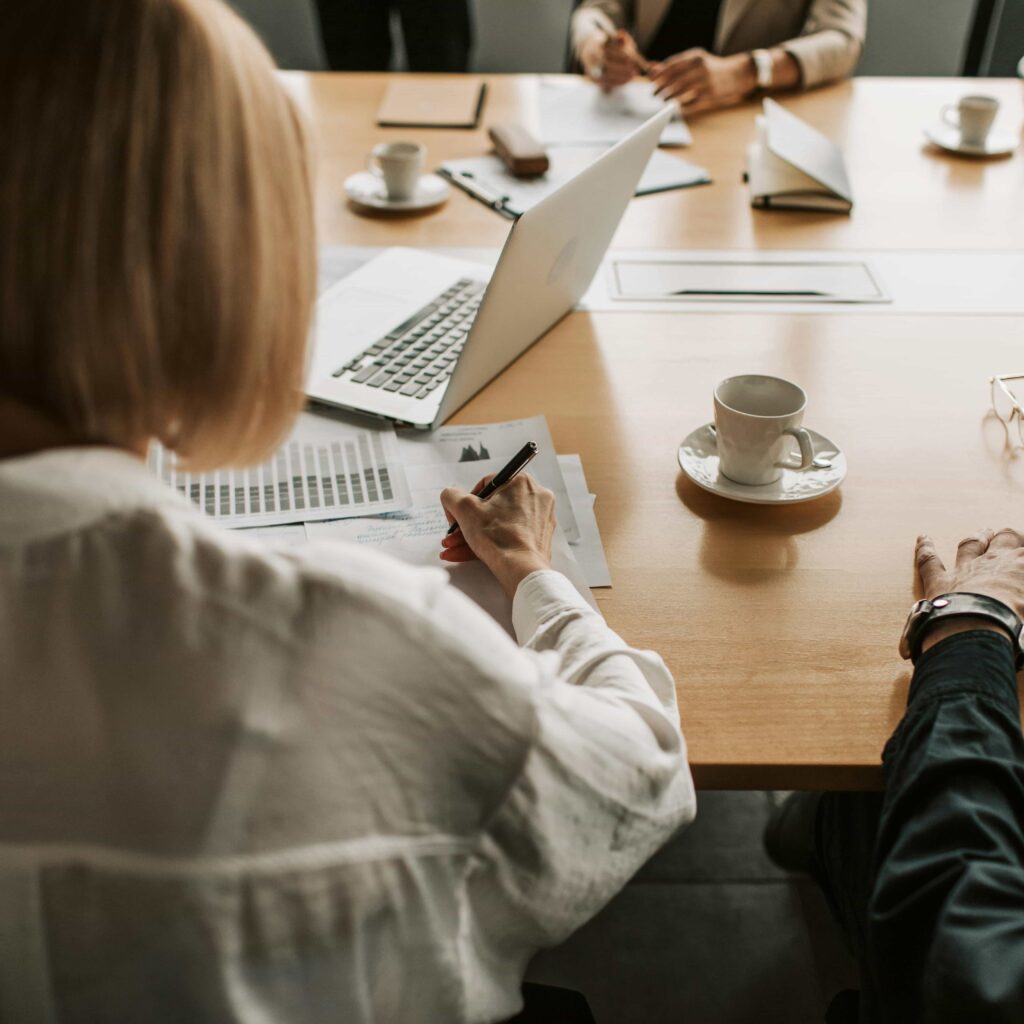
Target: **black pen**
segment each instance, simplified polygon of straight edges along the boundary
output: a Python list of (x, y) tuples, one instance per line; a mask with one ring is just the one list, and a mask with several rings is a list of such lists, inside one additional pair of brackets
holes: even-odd
[[(538, 453), (538, 445), (534, 442), (528, 442), (517, 453), (492, 479), (476, 496), (481, 501), (485, 501), (522, 471)], [(449, 536), (459, 529), (458, 522), (453, 522), (447, 532)]]

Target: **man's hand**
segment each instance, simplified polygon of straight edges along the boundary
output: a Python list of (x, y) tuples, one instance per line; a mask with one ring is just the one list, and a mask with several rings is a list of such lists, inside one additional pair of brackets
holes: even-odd
[(751, 56), (745, 53), (724, 57), (716, 56), (701, 48), (694, 48), (675, 55), (662, 62), (649, 65), (649, 74), (658, 95), (667, 100), (677, 99), (683, 113), (690, 114), (737, 104), (755, 91), (757, 83), (756, 73)]
[(597, 30), (585, 39), (579, 51), (580, 61), (587, 75), (596, 80), (605, 91), (609, 91), (630, 81), (636, 76), (644, 61), (632, 36), (622, 29), (610, 37)]
[[(448, 488), (441, 493), (441, 502), (449, 522), (458, 522), (460, 529), (442, 540), (441, 560), (451, 562), (463, 562), (478, 559), (485, 562), (511, 599), (522, 580), (532, 572), (551, 568), (551, 546), (556, 524), (554, 495), (526, 473), (521, 473), (482, 503), (476, 496), (456, 488)], [(492, 479), (486, 476), (473, 490), (478, 491)]]
[[(996, 532), (986, 528), (960, 542), (954, 568), (947, 571), (930, 537), (918, 537), (915, 559), (925, 598), (932, 599), (946, 593), (965, 592), (989, 596), (1006, 604), (1019, 616), (1024, 617), (1024, 536), (1009, 527)], [(957, 617), (937, 626), (929, 632), (921, 648), (926, 650), (945, 637), (971, 629), (990, 629), (1002, 636), (1009, 635), (989, 620)]]

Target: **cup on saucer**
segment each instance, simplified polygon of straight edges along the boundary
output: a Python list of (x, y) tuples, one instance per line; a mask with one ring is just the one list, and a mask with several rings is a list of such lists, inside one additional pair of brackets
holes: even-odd
[(407, 214), (420, 212), (439, 206), (447, 200), (450, 190), (448, 184), (437, 174), (423, 173), (427, 149), (419, 143), (398, 141), (382, 143), (373, 148), (367, 159), (368, 170), (351, 175), (344, 183), (345, 191), (357, 212), (371, 214), (377, 211), (387, 214)]
[[(813, 466), (815, 455), (811, 434), (801, 426), (807, 401), (806, 393), (798, 385), (780, 378), (761, 375), (743, 375), (726, 378), (716, 387), (714, 393), (714, 412), (720, 472), (735, 483), (750, 486), (764, 486), (779, 480), (786, 468), (806, 470)], [(784, 453), (792, 444), (796, 440), (800, 454), (799, 466), (792, 466), (783, 462)]]
[(945, 124), (959, 132), (961, 146), (971, 148), (984, 148), (999, 108), (999, 101), (995, 97), (978, 94), (963, 96), (957, 104), (949, 104), (943, 107), (940, 116)]
[(382, 181), (387, 199), (393, 202), (405, 202), (410, 200), (416, 195), (417, 187), (424, 165), (426, 152), (425, 147), (420, 143), (398, 141), (378, 144), (371, 152), (367, 161), (367, 170)]

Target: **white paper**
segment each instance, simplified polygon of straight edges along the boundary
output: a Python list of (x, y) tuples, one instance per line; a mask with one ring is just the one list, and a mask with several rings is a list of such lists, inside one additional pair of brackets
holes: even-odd
[(570, 546), (589, 587), (610, 587), (612, 582), (594, 510), (596, 496), (589, 493), (580, 455), (558, 455), (558, 460), (565, 480), (580, 532), (580, 540)]
[(275, 526), (242, 528), (237, 532), (272, 547), (288, 548), (302, 546), (309, 542), (305, 524), (296, 524)]
[(497, 472), (529, 441), (537, 442), (540, 452), (530, 463), (527, 471), (555, 494), (558, 521), (570, 543), (579, 540), (580, 534), (545, 417), (538, 416), (527, 419), (480, 425), (461, 425), (445, 427), (429, 432), (403, 431), (398, 438), (398, 452), (409, 476), (410, 488), (415, 492), (421, 488), (420, 478), (413, 478), (417, 466), (470, 466), (470, 472), (461, 474), (459, 479), (437, 477), (440, 488), (456, 485), (469, 489), (483, 476)]
[[(541, 80), (539, 92), (539, 111), (540, 139), (546, 145), (588, 145), (616, 143), (664, 108), (666, 102), (655, 96), (653, 86), (647, 80), (637, 80), (606, 93), (594, 83), (583, 77)], [(691, 144), (692, 138), (684, 121), (678, 115), (663, 131), (659, 144), (683, 146)]]
[[(455, 178), (464, 173), (492, 194), (505, 197), (504, 208), (511, 214), (518, 216), (551, 194), (607, 152), (608, 146), (560, 146), (549, 149), (550, 167), (544, 175), (527, 179), (515, 177), (500, 158), (493, 155), (446, 161), (441, 167)], [(636, 189), (637, 196), (711, 181), (706, 169), (655, 149)]]
[[(312, 523), (307, 526), (310, 541), (331, 540), (376, 547), (409, 564), (445, 568), (453, 585), (476, 603), (514, 637), (511, 603), (491, 572), (480, 562), (453, 564), (440, 561), (441, 541), (449, 526), (439, 503), (414, 508), (400, 515), (368, 519), (353, 519), (323, 523)], [(560, 530), (556, 532), (553, 544), (552, 567), (566, 576), (594, 609), (598, 610), (579, 565)]]
[(291, 436), (272, 458), (260, 466), (195, 474), (177, 470), (175, 457), (160, 445), (152, 445), (147, 462), (153, 471), (213, 519), (227, 527), (269, 526), (396, 511), (410, 505), (406, 475), (398, 459), (396, 437), (392, 426), (361, 427), (327, 416), (301, 414)]

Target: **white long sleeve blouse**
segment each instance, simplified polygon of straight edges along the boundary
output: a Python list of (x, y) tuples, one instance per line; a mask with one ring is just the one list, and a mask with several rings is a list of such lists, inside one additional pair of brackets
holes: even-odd
[(448, 585), (444, 571), (412, 568), (376, 553), (339, 544), (278, 553), (207, 522), (127, 452), (83, 447), (0, 461), (0, 1022), (342, 1022), (346, 1024), (499, 1021), (518, 1011), (521, 974), (537, 949), (558, 942), (595, 913), (672, 832), (694, 816), (695, 801), (670, 673), (657, 655), (629, 648), (556, 572), (535, 573), (521, 584), (513, 605), (519, 648), (484, 613)]

